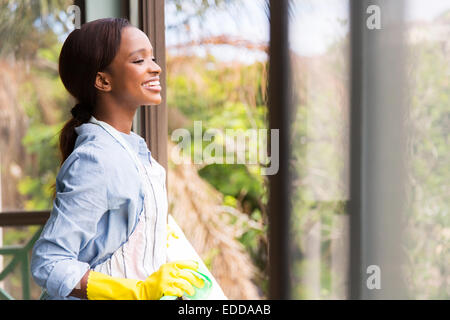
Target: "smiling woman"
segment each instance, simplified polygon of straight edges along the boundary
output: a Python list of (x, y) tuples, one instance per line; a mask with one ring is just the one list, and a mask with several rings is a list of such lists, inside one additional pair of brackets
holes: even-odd
[(108, 18), (89, 22), (69, 35), (62, 48), (59, 61), (59, 73), (64, 86), (79, 102), (72, 110), (73, 118), (67, 122), (61, 133), (60, 146), (63, 156), (63, 161), (56, 180), (55, 200), (51, 215), (33, 249), (31, 269), (34, 280), (47, 291), (47, 297), (51, 299), (87, 298), (92, 300), (103, 299), (160, 299), (163, 295), (182, 296), (185, 292), (192, 296), (197, 288), (203, 287), (203, 281), (192, 273), (199, 265), (193, 261), (174, 261), (166, 264), (166, 230), (167, 212), (166, 171), (151, 155), (143, 138), (131, 131), (133, 119), (140, 105), (155, 105), (161, 103), (159, 76), (161, 69), (154, 61), (151, 43), (145, 33), (130, 25), (126, 19)]
[[(99, 90), (96, 103), (97, 110), (93, 113), (99, 117), (110, 118), (114, 122), (121, 122), (112, 119), (112, 115), (118, 116), (118, 113), (123, 113), (123, 116), (129, 120), (129, 127), (121, 128), (127, 134), (131, 129), (132, 118), (128, 117), (134, 114), (137, 108), (142, 105), (158, 105), (161, 101), (159, 79), (161, 68), (155, 63), (151, 44), (146, 34), (137, 28), (133, 27), (125, 27), (122, 32), (122, 37), (121, 44), (116, 56), (108, 67), (102, 72), (98, 73), (95, 86)], [(142, 88), (147, 89), (151, 90), (142, 90)]]
[[(129, 134), (134, 115), (139, 106), (149, 104), (156, 105), (161, 102), (159, 79), (161, 69), (154, 61), (152, 45), (145, 33), (129, 24), (126, 19), (100, 19), (83, 25), (80, 30), (74, 30), (68, 37), (61, 50), (59, 71), (65, 88), (80, 102), (75, 110), (74, 118), (67, 122), (62, 132), (60, 145), (64, 161), (72, 151), (76, 136), (74, 132), (74, 127), (89, 120), (91, 115), (110, 123), (120, 131)], [(143, 84), (153, 80), (150, 86)]]

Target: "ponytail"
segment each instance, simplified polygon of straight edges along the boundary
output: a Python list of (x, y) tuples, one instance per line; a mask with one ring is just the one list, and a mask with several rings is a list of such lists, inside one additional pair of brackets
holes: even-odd
[(75, 128), (83, 124), (88, 122), (92, 114), (93, 110), (91, 106), (87, 104), (77, 103), (71, 110), (72, 117), (64, 126), (61, 131), (59, 142), (59, 146), (62, 158), (60, 166), (66, 160), (69, 155), (73, 152), (77, 136)]

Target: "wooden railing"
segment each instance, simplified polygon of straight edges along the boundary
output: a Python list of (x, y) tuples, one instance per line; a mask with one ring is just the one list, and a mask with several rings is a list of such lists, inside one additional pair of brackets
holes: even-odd
[[(2, 281), (15, 270), (16, 265), (20, 265), (22, 285), (22, 299), (27, 300), (31, 299), (31, 278), (29, 254), (34, 244), (39, 237), (43, 227), (50, 215), (50, 211), (5, 211), (0, 213), (0, 227), (28, 226), (33, 225), (38, 225), (43, 226), (38, 229), (27, 243), (23, 245), (13, 245), (0, 247), (0, 255), (12, 255), (13, 257), (11, 261), (0, 271), (0, 281)], [(7, 292), (4, 289), (0, 288), (0, 299), (14, 300), (14, 298)]]

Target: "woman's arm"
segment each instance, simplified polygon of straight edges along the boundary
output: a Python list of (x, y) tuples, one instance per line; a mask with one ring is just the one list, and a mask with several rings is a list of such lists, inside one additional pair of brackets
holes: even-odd
[[(63, 165), (57, 178), (57, 191), (50, 217), (34, 247), (31, 262), (31, 273), (36, 283), (47, 291), (53, 297), (67, 297), (91, 267), (87, 261), (79, 261), (80, 250), (87, 247), (88, 243), (98, 235), (99, 222), (104, 213), (108, 211), (107, 186), (105, 179), (106, 174), (100, 156), (105, 151), (95, 146), (88, 146), (89, 142), (68, 157)], [(95, 256), (96, 252), (83, 252), (85, 257)]]
[[(73, 289), (70, 295), (81, 299), (100, 300), (156, 300), (165, 295), (177, 296), (181, 296), (185, 293), (192, 296), (195, 292), (194, 286), (201, 289), (204, 285), (204, 281), (191, 272), (198, 269), (198, 263), (193, 261), (177, 261), (162, 265), (159, 269), (144, 280), (120, 278), (114, 277), (94, 271), (88, 270), (79, 282), (80, 289)], [(87, 289), (89, 285), (89, 298)]]
[(90, 270), (88, 270), (82, 278), (78, 284), (77, 287), (81, 287), (78, 289), (76, 288), (72, 290), (71, 294), (69, 295), (80, 299), (87, 299), (87, 284)]

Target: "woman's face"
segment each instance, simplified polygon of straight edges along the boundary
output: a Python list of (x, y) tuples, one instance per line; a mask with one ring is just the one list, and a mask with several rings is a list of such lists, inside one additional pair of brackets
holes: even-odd
[(110, 81), (111, 90), (109, 91), (119, 103), (123, 103), (127, 105), (132, 105), (137, 107), (143, 105), (158, 105), (161, 101), (159, 76), (161, 72), (161, 68), (156, 64), (152, 46), (146, 34), (137, 28), (133, 27), (126, 27), (122, 30), (120, 47), (112, 62), (105, 72)]

